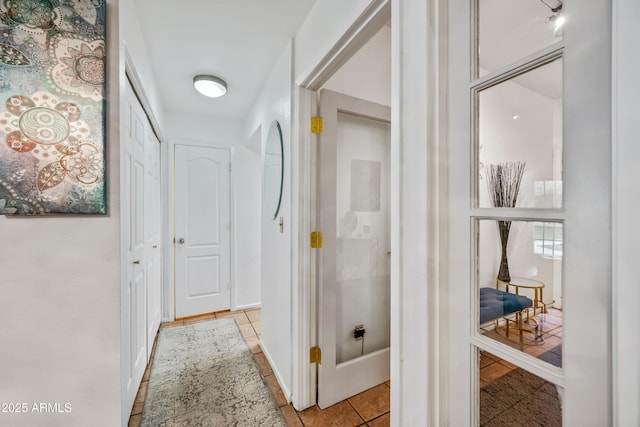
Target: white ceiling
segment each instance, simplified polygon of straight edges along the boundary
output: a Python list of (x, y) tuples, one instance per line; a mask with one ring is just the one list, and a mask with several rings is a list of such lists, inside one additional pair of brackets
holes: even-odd
[[(184, 0), (160, 3), (156, 0), (134, 0), (157, 85), (165, 111), (209, 116), (224, 119), (243, 119), (258, 95), (267, 76), (288, 42), (296, 33), (316, 0)], [(228, 85), (228, 92), (224, 97), (215, 99), (203, 97), (193, 89), (192, 80), (195, 74), (213, 74), (225, 80)]]
[[(494, 71), (555, 43), (562, 39), (561, 34), (554, 34), (554, 24), (545, 21), (553, 14), (551, 6), (555, 7), (561, 4), (560, 0), (484, 0), (480, 2), (479, 41), (481, 75), (485, 74), (489, 71)], [(550, 98), (558, 98), (562, 96), (562, 61), (556, 61), (546, 66), (519, 76), (513, 81)]]

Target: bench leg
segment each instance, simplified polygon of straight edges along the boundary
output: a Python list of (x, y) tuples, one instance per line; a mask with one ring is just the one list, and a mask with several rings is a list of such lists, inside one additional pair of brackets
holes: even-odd
[(523, 351), (524, 348), (523, 331), (522, 313), (520, 312), (516, 314), (516, 321), (519, 332), (519, 343), (520, 351)]

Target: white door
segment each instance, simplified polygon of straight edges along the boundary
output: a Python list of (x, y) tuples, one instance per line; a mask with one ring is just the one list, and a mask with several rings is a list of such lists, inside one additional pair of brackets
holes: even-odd
[(125, 104), (126, 110), (123, 115), (125, 126), (125, 134), (123, 144), (122, 216), (123, 220), (126, 277), (122, 300), (124, 325), (123, 356), (123, 372), (125, 384), (126, 402), (132, 405), (146, 366), (150, 352), (149, 341), (151, 343), (159, 325), (159, 296), (161, 287), (160, 264), (160, 251), (150, 247), (159, 244), (160, 215), (159, 204), (160, 193), (159, 166), (159, 143), (152, 135), (147, 118), (131, 86), (127, 85)]
[(176, 289), (175, 317), (180, 318), (230, 309), (230, 236), (229, 187), (230, 164), (228, 151), (223, 149), (177, 145), (175, 149), (175, 225)]
[[(449, 261), (448, 350), (449, 424), (454, 425), (533, 425), (598, 426), (611, 425), (610, 302), (611, 148), (610, 141), (610, 4), (598, 0), (531, 2), (456, 0), (450, 2), (448, 129), (448, 245)], [(503, 318), (518, 319), (519, 308), (506, 309), (507, 297), (513, 302), (514, 291), (530, 298), (527, 317), (510, 325)], [(497, 314), (484, 318), (482, 313), (497, 308), (482, 294), (510, 290), (513, 295), (501, 294)], [(513, 380), (508, 371), (513, 370), (549, 393), (541, 393)], [(500, 409), (494, 405), (501, 396), (516, 398)], [(537, 417), (541, 414), (558, 417), (552, 423)], [(509, 363), (491, 365), (498, 358)], [(523, 174), (516, 171), (524, 164)]]
[(388, 380), (390, 375), (390, 181), (390, 108), (325, 90), (320, 93), (320, 108), (324, 130), (320, 136), (318, 158), (319, 207), (317, 220), (324, 239), (319, 254), (319, 299), (320, 303), (318, 340), (322, 353), (322, 362), (318, 366), (318, 406), (324, 408)]
[(146, 329), (147, 345), (147, 362), (150, 358), (154, 341), (161, 321), (162, 307), (162, 284), (161, 215), (161, 182), (160, 143), (147, 122), (145, 140), (145, 180), (144, 184), (145, 202), (145, 218), (144, 225), (145, 245), (147, 309)]

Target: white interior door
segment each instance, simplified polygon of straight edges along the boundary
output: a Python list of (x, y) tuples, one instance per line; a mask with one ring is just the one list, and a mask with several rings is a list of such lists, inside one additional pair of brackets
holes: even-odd
[[(319, 141), (318, 162), (319, 203), (318, 220), (323, 236), (323, 245), (319, 255), (319, 345), (322, 351), (322, 361), (318, 368), (318, 406), (325, 408), (389, 379), (390, 371), (390, 175), (390, 108), (325, 90), (320, 93), (320, 109), (324, 129)], [(355, 332), (364, 328), (364, 336), (356, 339)]]
[(162, 308), (162, 285), (161, 215), (162, 208), (161, 203), (161, 181), (160, 144), (147, 121), (145, 140), (145, 180), (144, 184), (145, 210), (144, 232), (145, 244), (147, 311), (146, 333), (147, 339), (147, 362), (150, 358), (153, 345), (161, 320)]
[(126, 276), (123, 294), (123, 329), (125, 337), (123, 341), (123, 374), (125, 378), (126, 403), (132, 405), (149, 357), (152, 343), (159, 325), (161, 281), (160, 268), (160, 250), (151, 246), (160, 244), (160, 215), (159, 144), (153, 135), (145, 113), (130, 85), (127, 85), (125, 104), (126, 110), (123, 115), (125, 126), (123, 146), (123, 165), (122, 210)]
[(175, 312), (176, 318), (180, 318), (223, 310), (230, 308), (230, 263), (229, 156), (228, 150), (184, 145), (176, 145), (175, 150), (175, 221), (176, 293)]

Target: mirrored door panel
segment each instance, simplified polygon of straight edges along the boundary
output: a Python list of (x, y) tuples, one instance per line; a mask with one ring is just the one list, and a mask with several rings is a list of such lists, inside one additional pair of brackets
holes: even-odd
[(562, 40), (564, 19), (561, 0), (479, 0), (477, 4), (478, 10), (478, 50), (477, 55), (479, 76), (495, 71), (557, 42)]
[(477, 163), (478, 201), (479, 207), (501, 207), (558, 208), (562, 206), (562, 58), (551, 62), (477, 91)]
[(390, 213), (389, 187), (390, 124), (343, 113), (338, 113), (337, 140), (336, 260), (337, 289), (336, 298), (336, 363), (342, 363), (388, 347), (390, 342)]
[(562, 337), (563, 333), (562, 296), (562, 271), (563, 243), (562, 222), (486, 220), (476, 220), (477, 238), (477, 290), (479, 297), (479, 332), (485, 336), (558, 367), (562, 367)]

